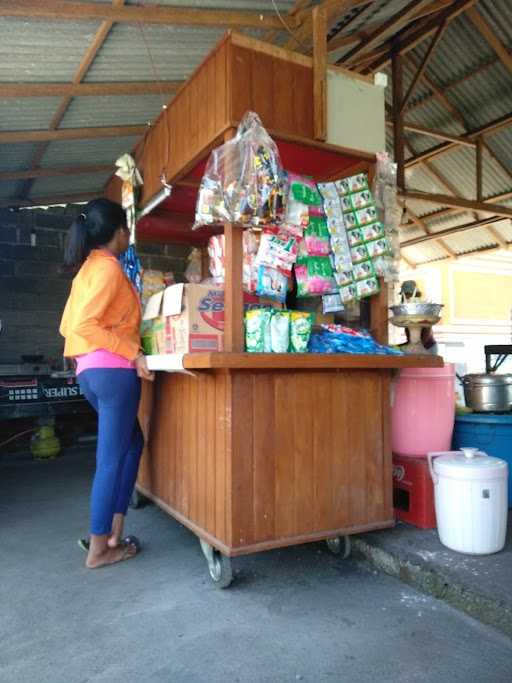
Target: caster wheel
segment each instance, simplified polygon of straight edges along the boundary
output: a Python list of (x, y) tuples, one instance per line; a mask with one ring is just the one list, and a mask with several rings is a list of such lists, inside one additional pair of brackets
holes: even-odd
[(134, 489), (130, 500), (129, 507), (132, 509), (139, 509), (143, 507), (149, 503), (148, 499), (136, 489)]
[(200, 542), (201, 548), (206, 558), (210, 577), (215, 585), (219, 588), (226, 588), (231, 584), (233, 579), (232, 570), (231, 559), (218, 551), (201, 539)]
[(347, 559), (351, 552), (351, 542), (349, 536), (345, 536), (341, 537), (338, 537), (327, 539), (326, 542), (329, 551), (333, 554), (341, 557), (341, 559)]

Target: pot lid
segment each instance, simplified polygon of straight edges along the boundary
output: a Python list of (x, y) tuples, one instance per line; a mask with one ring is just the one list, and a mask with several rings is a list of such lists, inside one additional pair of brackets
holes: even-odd
[(448, 452), (434, 458), (433, 463), (434, 470), (438, 475), (467, 480), (472, 479), (476, 480), (506, 478), (508, 475), (508, 467), (507, 462), (499, 458), (489, 456), (475, 448), (464, 448), (459, 451)]
[(490, 386), (507, 385), (512, 383), (512, 374), (492, 374), (483, 373), (479, 374), (469, 374), (464, 376), (463, 379), (464, 383), (470, 383), (476, 385)]

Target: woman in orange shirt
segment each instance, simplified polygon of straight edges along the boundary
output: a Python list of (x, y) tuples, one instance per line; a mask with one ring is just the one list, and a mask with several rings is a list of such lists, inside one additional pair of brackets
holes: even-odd
[(129, 235), (124, 212), (121, 206), (106, 199), (97, 199), (88, 203), (70, 229), (65, 255), (65, 264), (80, 269), (74, 279), (61, 321), (60, 332), (65, 338), (64, 356), (75, 358), (78, 381), (84, 394), (98, 414), (98, 438), (95, 474), (91, 494), (90, 541), (81, 542), (87, 551), (86, 567), (95, 568), (133, 557), (140, 548), (134, 536), (123, 539), (124, 520), (136, 478), (143, 443), (143, 439), (137, 416), (140, 393), (140, 378), (152, 380), (154, 374), (148, 371), (145, 358), (141, 351), (139, 331), (141, 318), (139, 298), (136, 291), (122, 269), (118, 258), (129, 246)]

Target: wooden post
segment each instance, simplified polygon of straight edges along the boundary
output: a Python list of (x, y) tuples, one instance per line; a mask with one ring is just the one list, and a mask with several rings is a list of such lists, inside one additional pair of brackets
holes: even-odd
[(243, 262), (243, 229), (232, 224), (225, 224), (224, 228), (225, 242), (225, 280), (224, 303), (224, 350), (228, 352), (244, 352), (243, 295), (243, 278), (242, 274)]
[(324, 141), (327, 139), (327, 31), (327, 19), (326, 10), (320, 6), (316, 6), (313, 10), (312, 14), (313, 26), (313, 96), (314, 118), (314, 139)]
[(389, 317), (388, 308), (388, 284), (380, 277), (380, 292), (370, 298), (370, 331), (375, 340), (380, 343), (386, 345), (388, 344), (388, 321)]
[(483, 202), (483, 140), (481, 136), (477, 137), (476, 154), (476, 193), (478, 202)]
[(402, 57), (398, 50), (397, 45), (394, 43), (392, 51), (392, 75), (393, 97), (393, 119), (394, 141), (394, 157), (397, 164), (397, 183), (399, 192), (405, 189), (404, 143), (403, 115), (401, 108), (403, 97), (403, 80)]

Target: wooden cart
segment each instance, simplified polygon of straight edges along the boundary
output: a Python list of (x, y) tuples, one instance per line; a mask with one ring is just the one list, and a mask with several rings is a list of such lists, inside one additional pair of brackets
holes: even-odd
[[(185, 355), (184, 365), (194, 376), (158, 372), (154, 386), (145, 383), (139, 418), (148, 437), (136, 489), (194, 532), (200, 538), (212, 579), (222, 588), (232, 582), (230, 557), (327, 538), (332, 551), (348, 554), (350, 534), (393, 526), (392, 471), (389, 427), (392, 371), (402, 367), (442, 365), (440, 358), (301, 354), (243, 354), (242, 257), (242, 229), (228, 224), (223, 227), (226, 241), (225, 324), (223, 353)], [(139, 223), (140, 237), (200, 245), (205, 244), (213, 230), (191, 231), (197, 188), (211, 149), (231, 137), (244, 112), (254, 109), (277, 142), (284, 168), (327, 180), (366, 170), (371, 174), (375, 155), (332, 145), (319, 140), (318, 110), (313, 116), (313, 96), (316, 66), (312, 59), (229, 33), (186, 83), (138, 147), (135, 157), (145, 179), (143, 205), (161, 189), (161, 174), (173, 187), (173, 194)], [(376, 339), (387, 341), (387, 295), (384, 287), (380, 295), (371, 299), (371, 328)], [(108, 188), (111, 196), (119, 198), (119, 187), (114, 179)]]

